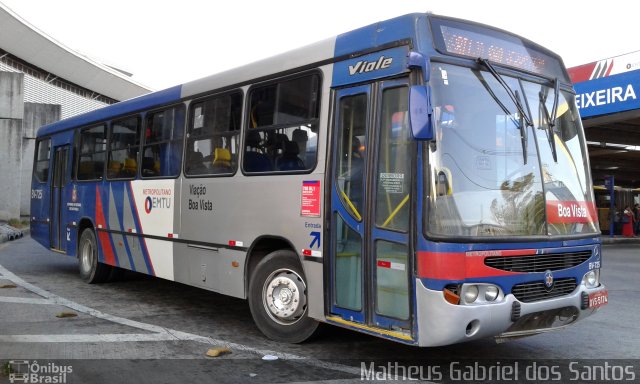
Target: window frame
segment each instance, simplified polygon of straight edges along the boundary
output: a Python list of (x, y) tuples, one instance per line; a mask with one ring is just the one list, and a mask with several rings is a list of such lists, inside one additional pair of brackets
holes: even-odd
[[(34, 157), (33, 176), (36, 182), (40, 184), (47, 184), (50, 178), (49, 175), (51, 167), (51, 161), (52, 139), (49, 135), (48, 137), (44, 137), (40, 138), (36, 141), (35, 148)], [(47, 175), (46, 180), (41, 180), (38, 174), (37, 168), (39, 163), (44, 163), (44, 160), (38, 160), (39, 151), (41, 143), (46, 141), (49, 141), (48, 148), (48, 155), (46, 161), (48, 165), (47, 170)]]
[[(101, 181), (105, 179), (105, 166), (108, 144), (107, 121), (103, 121), (89, 126), (81, 127), (76, 129), (77, 138), (78, 142), (76, 163), (74, 164), (75, 176), (75, 180), (78, 182), (92, 182)], [(102, 176), (98, 178), (84, 179), (79, 178), (80, 173), (79, 170), (83, 154), (82, 150), (83, 138), (83, 132), (92, 129), (99, 127), (103, 128), (105, 144), (105, 150), (101, 153), (105, 153), (105, 160), (103, 160), (102, 169)], [(91, 152), (93, 160), (93, 155), (101, 152)]]
[[(140, 179), (150, 180), (173, 179), (177, 179), (182, 175), (182, 171), (184, 160), (184, 155), (186, 132), (186, 126), (188, 118), (187, 114), (188, 109), (184, 102), (180, 102), (172, 104), (166, 105), (160, 107), (145, 111), (141, 118), (141, 137), (139, 158), (138, 173)], [(149, 145), (150, 147), (156, 145), (180, 141), (181, 142), (179, 147), (181, 151), (180, 164), (176, 175), (168, 176), (158, 175), (160, 176), (145, 176), (142, 169), (145, 147), (147, 146), (146, 129), (146, 123), (150, 117), (155, 114), (180, 107), (184, 109), (185, 114), (182, 126), (182, 138), (178, 139), (172, 139), (155, 142)]]
[[(241, 153), (243, 153), (242, 138), (243, 127), (244, 123), (243, 119), (246, 100), (245, 98), (246, 94), (240, 87), (222, 92), (209, 94), (198, 98), (189, 100), (189, 105), (186, 111), (186, 125), (184, 135), (184, 145), (182, 157), (182, 173), (185, 178), (194, 179), (200, 178), (223, 177), (231, 177), (235, 175), (241, 167)], [(218, 98), (232, 97), (237, 94), (240, 98), (239, 126), (236, 135), (219, 134), (207, 135), (201, 135), (202, 139), (220, 137), (237, 137), (237, 142), (236, 165), (232, 172), (205, 173), (199, 174), (189, 174), (187, 171), (187, 159), (185, 155), (187, 153), (190, 140), (193, 129), (194, 119), (192, 116), (195, 104), (205, 103)], [(226, 132), (235, 132), (226, 130)]]
[[(375, 190), (375, 198), (373, 202), (375, 213), (373, 216), (373, 223), (377, 229), (404, 234), (407, 234), (411, 230), (412, 214), (411, 204), (413, 188), (413, 180), (408, 183), (409, 195), (409, 200), (407, 201), (408, 213), (407, 225), (406, 229), (384, 227), (378, 223), (378, 204), (380, 181), (380, 166), (381, 152), (383, 141), (382, 137), (384, 120), (383, 119), (384, 113), (383, 109), (385, 100), (385, 92), (405, 88), (407, 97), (407, 115), (409, 112), (409, 92), (411, 85), (411, 81), (404, 82), (391, 79), (380, 83), (381, 85), (377, 91), (376, 100), (375, 102), (377, 106), (376, 115), (376, 134), (374, 150), (375, 150), (373, 164), (375, 175), (372, 175), (372, 180)], [(416, 140), (411, 138), (411, 131), (410, 124), (408, 121), (406, 126), (408, 138), (406, 167), (408, 168), (408, 174), (412, 180), (415, 173), (415, 166), (413, 161), (417, 156)], [(389, 140), (388, 136), (385, 140)]]
[[(135, 114), (110, 120), (109, 123), (107, 133), (107, 145), (105, 165), (107, 172), (104, 173), (105, 179), (110, 181), (125, 180), (132, 180), (138, 178), (141, 173), (141, 166), (140, 162), (142, 146), (142, 118), (140, 114)], [(121, 148), (113, 150), (112, 147), (112, 137), (114, 124), (133, 118), (135, 118), (137, 123), (137, 128), (138, 152), (136, 156), (136, 172), (134, 176), (126, 177), (109, 177), (108, 172), (108, 166), (111, 160), (111, 153), (114, 151), (118, 151), (126, 148)]]
[[(323, 72), (318, 69), (298, 73), (268, 80), (260, 83), (252, 84), (247, 91), (245, 99), (245, 105), (244, 122), (242, 128), (242, 139), (240, 145), (241, 156), (239, 167), (243, 175), (248, 176), (281, 175), (310, 174), (315, 170), (318, 164), (318, 159), (320, 151), (320, 142), (321, 124), (323, 101), (323, 85), (324, 81)], [(260, 133), (268, 131), (274, 131), (280, 129), (286, 129), (314, 124), (317, 125), (316, 140), (316, 149), (315, 158), (313, 164), (309, 164), (309, 168), (301, 170), (277, 170), (274, 163), (274, 169), (270, 171), (259, 172), (254, 172), (245, 170), (246, 151), (247, 145), (246, 144), (248, 133), (254, 130)], [(251, 106), (253, 92), (259, 89), (275, 85), (277, 86), (285, 82), (306, 77), (313, 77), (314, 75), (318, 80), (317, 86), (316, 117), (295, 123), (274, 124), (262, 126), (250, 127), (251, 117)], [(276, 103), (280, 100), (276, 97)]]

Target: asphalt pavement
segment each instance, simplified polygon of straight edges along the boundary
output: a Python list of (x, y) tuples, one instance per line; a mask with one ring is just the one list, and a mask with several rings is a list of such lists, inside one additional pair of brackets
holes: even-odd
[[(610, 303), (593, 316), (564, 330), (499, 344), (490, 339), (437, 348), (416, 348), (330, 326), (323, 326), (319, 335), (311, 341), (296, 345), (276, 343), (265, 338), (254, 325), (246, 301), (176, 283), (128, 272), (121, 279), (107, 284), (87, 285), (78, 278), (76, 259), (46, 250), (28, 237), (0, 244), (0, 362), (19, 364), (25, 361), (60, 371), (67, 367), (73, 369), (64, 378), (67, 382), (180, 383), (184, 382), (231, 383), (255, 382), (294, 383), (345, 383), (366, 381), (395, 382), (397, 378), (383, 375), (371, 376), (370, 364), (376, 363), (376, 373), (384, 372), (388, 364), (423, 367), (420, 378), (432, 382), (458, 382), (452, 374), (452, 364), (495, 364), (502, 362), (502, 367), (511, 367), (520, 360), (524, 364), (562, 364), (561, 378), (571, 381), (572, 375), (566, 370), (571, 361), (582, 361), (583, 366), (609, 363), (631, 368), (640, 380), (640, 336), (637, 326), (640, 322), (640, 298), (637, 278), (640, 274), (640, 248), (635, 244), (604, 245), (602, 279), (608, 288)], [(230, 351), (218, 357), (207, 357), (207, 351), (222, 348)], [(0, 368), (0, 383), (9, 379)], [(486, 381), (474, 376), (469, 382)], [(576, 382), (608, 382), (581, 379)]]

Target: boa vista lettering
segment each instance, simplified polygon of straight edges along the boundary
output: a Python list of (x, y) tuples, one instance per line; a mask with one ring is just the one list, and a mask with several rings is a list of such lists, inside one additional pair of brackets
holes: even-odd
[(593, 203), (574, 201), (547, 201), (547, 215), (550, 223), (583, 223), (592, 222), (596, 216), (595, 212), (595, 207)]
[(571, 218), (573, 217), (580, 218), (587, 217), (587, 211), (585, 207), (580, 206), (576, 204), (571, 204), (567, 207), (560, 203), (557, 204), (558, 210), (558, 217), (567, 217)]

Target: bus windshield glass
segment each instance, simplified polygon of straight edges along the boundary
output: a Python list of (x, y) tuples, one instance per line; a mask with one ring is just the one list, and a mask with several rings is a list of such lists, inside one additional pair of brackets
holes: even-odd
[(580, 118), (575, 106), (574, 95), (555, 86), (556, 82), (536, 83), (498, 74), (493, 75), (488, 71), (433, 62), (431, 80), (436, 138), (425, 150), (430, 169), (425, 184), (429, 187), (427, 210), (427, 230), (431, 235), (480, 237), (566, 235), (595, 234), (599, 233), (591, 184), (588, 177), (588, 162)]

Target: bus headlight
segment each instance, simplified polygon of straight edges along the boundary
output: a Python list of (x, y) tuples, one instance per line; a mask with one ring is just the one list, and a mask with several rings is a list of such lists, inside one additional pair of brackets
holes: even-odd
[(475, 284), (462, 284), (460, 293), (461, 304), (468, 305), (474, 305), (491, 304), (499, 302), (505, 297), (498, 286), (492, 284), (482, 283), (477, 283)]
[(466, 285), (464, 286), (463, 287), (464, 291), (463, 295), (465, 303), (467, 304), (471, 304), (477, 300), (478, 296), (479, 290), (477, 285)]
[(495, 301), (499, 295), (499, 289), (497, 286), (491, 285), (487, 285), (485, 288), (484, 297), (485, 295), (485, 300), (489, 302)]
[(587, 288), (594, 288), (598, 286), (599, 286), (599, 274), (600, 270), (599, 269), (595, 269), (586, 273), (583, 278), (583, 282)]

